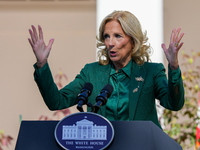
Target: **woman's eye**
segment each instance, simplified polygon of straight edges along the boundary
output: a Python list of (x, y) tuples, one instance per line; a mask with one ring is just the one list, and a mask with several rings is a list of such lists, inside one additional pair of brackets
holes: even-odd
[(106, 39), (110, 37), (108, 36), (110, 35), (106, 34), (103, 36), (105, 40)]
[(122, 36), (118, 34), (116, 34), (115, 37), (117, 38), (121, 38)]

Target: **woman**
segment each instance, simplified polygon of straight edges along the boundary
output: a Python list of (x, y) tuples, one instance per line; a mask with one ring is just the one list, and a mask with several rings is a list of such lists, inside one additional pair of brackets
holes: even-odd
[[(34, 65), (35, 69), (34, 77), (46, 104), (50, 110), (54, 110), (63, 109), (77, 104), (77, 96), (80, 92), (84, 84), (88, 82), (92, 83), (94, 88), (92, 93), (88, 100), (90, 103), (95, 104), (95, 99), (96, 97), (104, 86), (109, 83), (114, 87), (114, 90), (107, 102), (106, 105), (102, 106), (98, 112), (109, 120), (149, 120), (153, 122), (161, 128), (157, 116), (155, 101), (155, 99), (160, 100), (160, 104), (165, 108), (176, 111), (181, 109), (184, 104), (184, 89), (178, 62), (178, 52), (184, 43), (180, 43), (184, 33), (179, 34), (181, 28), (175, 29), (172, 32), (168, 50), (164, 43), (162, 46), (169, 64), (168, 74), (169, 80), (167, 79), (164, 66), (161, 64), (149, 62), (149, 55), (151, 51), (150, 46), (146, 44), (148, 39), (142, 32), (140, 24), (137, 18), (129, 12), (125, 11), (114, 11), (114, 12), (105, 17), (100, 26), (99, 31), (99, 37), (97, 37), (97, 47), (100, 48), (99, 55), (99, 62), (95, 62), (90, 64), (86, 64), (85, 66), (72, 82), (67, 85), (62, 89), (58, 90), (56, 85), (53, 80), (50, 69), (47, 62), (48, 56), (52, 46), (54, 39), (50, 40), (47, 46), (45, 44), (43, 38), (42, 28), (38, 25), (39, 33), (39, 38), (36, 29), (33, 25), (31, 30), (29, 30), (31, 37), (29, 40), (38, 62)], [(88, 107), (87, 111), (91, 111), (91, 107)]]

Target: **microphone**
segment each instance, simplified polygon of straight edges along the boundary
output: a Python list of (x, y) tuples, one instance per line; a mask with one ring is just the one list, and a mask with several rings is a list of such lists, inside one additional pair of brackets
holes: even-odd
[(101, 92), (96, 98), (96, 103), (93, 108), (93, 112), (96, 113), (97, 113), (101, 106), (105, 105), (107, 102), (107, 97), (108, 99), (111, 95), (113, 91), (113, 86), (109, 84), (108, 84), (106, 85), (105, 85), (101, 91)]
[(80, 94), (78, 95), (77, 99), (78, 103), (77, 108), (80, 112), (84, 112), (83, 111), (82, 105), (87, 104), (88, 100), (88, 98), (91, 94), (93, 89), (93, 85), (90, 83), (85, 83), (82, 89)]

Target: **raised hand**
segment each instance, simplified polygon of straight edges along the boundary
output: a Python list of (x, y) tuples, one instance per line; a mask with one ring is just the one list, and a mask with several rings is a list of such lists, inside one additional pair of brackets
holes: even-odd
[(43, 34), (41, 26), (38, 25), (39, 35), (38, 37), (38, 35), (35, 27), (32, 24), (32, 29), (33, 30), (29, 29), (29, 34), (30, 32), (31, 40), (29, 37), (28, 40), (32, 48), (37, 60), (37, 65), (38, 69), (42, 68), (46, 63), (51, 49), (52, 47), (52, 45), (54, 41), (54, 39), (50, 39), (48, 45), (46, 46), (43, 38)]
[(167, 59), (169, 63), (170, 67), (171, 70), (175, 70), (178, 69), (179, 65), (178, 60), (178, 53), (183, 44), (183, 42), (180, 43), (181, 40), (184, 34), (185, 33), (181, 33), (179, 37), (179, 35), (181, 28), (176, 29), (178, 30), (174, 29), (173, 29), (170, 39), (169, 48), (167, 49), (165, 44), (164, 43), (161, 45), (163, 49)]

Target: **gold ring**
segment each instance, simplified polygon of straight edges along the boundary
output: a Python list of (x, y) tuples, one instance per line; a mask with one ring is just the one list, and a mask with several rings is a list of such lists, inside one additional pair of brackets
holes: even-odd
[(174, 45), (176, 47), (178, 47), (178, 43), (176, 41)]

